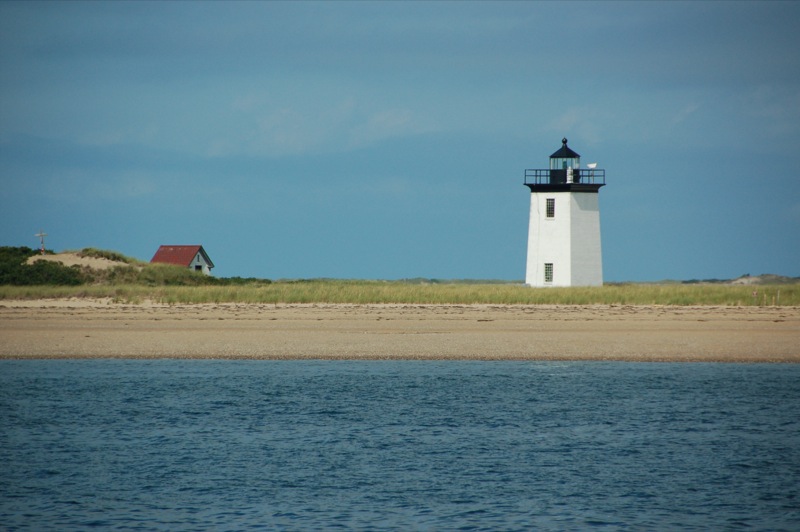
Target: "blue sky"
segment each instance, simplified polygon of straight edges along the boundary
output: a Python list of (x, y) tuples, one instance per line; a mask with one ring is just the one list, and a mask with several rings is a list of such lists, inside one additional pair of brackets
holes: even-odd
[(33, 234), (44, 228), (48, 247), (58, 251), (98, 246), (149, 261), (160, 244), (204, 244), (220, 276), (369, 278), (524, 279), (529, 191), (523, 184), (524, 168), (544, 168), (565, 135), (584, 162), (597, 161), (607, 172), (607, 186), (599, 191), (605, 281), (717, 278), (764, 273), (800, 275), (800, 2), (291, 2), (1, 2), (0, 7), (0, 245), (39, 245)]

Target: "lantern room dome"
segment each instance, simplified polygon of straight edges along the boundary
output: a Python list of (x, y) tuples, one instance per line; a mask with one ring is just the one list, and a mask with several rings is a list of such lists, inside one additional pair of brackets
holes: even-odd
[(562, 139), (562, 147), (550, 156), (551, 159), (555, 158), (559, 158), (566, 159), (564, 158), (576, 159), (580, 158), (580, 155), (568, 147), (567, 144), (568, 141), (566, 137)]
[(565, 171), (569, 168), (576, 169), (580, 168), (580, 155), (567, 146), (567, 139), (566, 137), (562, 139), (562, 147), (550, 156), (550, 170), (561, 170)]

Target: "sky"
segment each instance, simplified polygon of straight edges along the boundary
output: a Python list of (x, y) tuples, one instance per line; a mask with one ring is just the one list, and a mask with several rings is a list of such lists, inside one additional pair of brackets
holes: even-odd
[(524, 279), (530, 192), (523, 184), (524, 169), (545, 167), (564, 136), (583, 160), (606, 170), (606, 185), (599, 192), (605, 282), (727, 278), (765, 273), (800, 275), (800, 2), (91, 2), (0, 2), (0, 245), (39, 247), (35, 234), (44, 229), (48, 249), (59, 251), (96, 247), (149, 261), (160, 244), (203, 244), (221, 277), (388, 279)]

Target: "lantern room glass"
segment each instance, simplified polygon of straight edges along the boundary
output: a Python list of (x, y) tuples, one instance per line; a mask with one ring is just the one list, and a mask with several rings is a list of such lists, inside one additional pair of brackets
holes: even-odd
[(580, 169), (580, 157), (574, 158), (569, 157), (567, 158), (555, 157), (557, 158), (550, 158), (550, 170), (565, 170), (570, 167), (574, 169)]

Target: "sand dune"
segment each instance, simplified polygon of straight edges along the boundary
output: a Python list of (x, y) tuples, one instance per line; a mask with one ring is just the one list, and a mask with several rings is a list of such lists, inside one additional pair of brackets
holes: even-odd
[(30, 257), (27, 261), (28, 264), (32, 264), (37, 261), (43, 260), (45, 261), (58, 262), (66, 266), (75, 266), (88, 267), (97, 270), (103, 270), (118, 266), (129, 266), (124, 262), (114, 261), (100, 257), (96, 257), (82, 256), (76, 253), (65, 252), (52, 255), (37, 255)]

